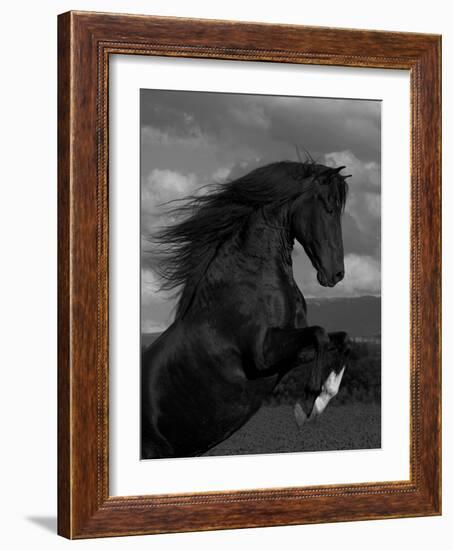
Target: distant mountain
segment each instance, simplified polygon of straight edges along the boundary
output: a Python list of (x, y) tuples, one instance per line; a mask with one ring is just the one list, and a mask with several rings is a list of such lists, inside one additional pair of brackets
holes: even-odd
[(310, 325), (319, 325), (330, 331), (335, 331), (340, 330), (348, 332), (352, 336), (356, 336), (369, 337), (381, 333), (381, 298), (372, 296), (360, 296), (362, 297), (347, 298), (307, 299), (307, 308), (308, 320)]
[[(381, 333), (381, 298), (372, 296), (362, 296), (353, 298), (337, 298), (307, 299), (307, 311), (309, 324), (322, 326), (328, 331), (347, 331), (351, 337), (370, 337)], [(161, 333), (144, 333), (142, 336), (142, 345), (146, 346), (153, 342)]]

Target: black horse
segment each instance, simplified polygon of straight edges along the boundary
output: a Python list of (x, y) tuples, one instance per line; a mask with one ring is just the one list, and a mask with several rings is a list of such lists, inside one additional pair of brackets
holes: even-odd
[[(312, 162), (293, 162), (285, 161), (261, 167), (240, 178), (188, 199), (177, 211), (186, 215), (182, 221), (163, 230), (158, 237), (161, 253), (156, 268), (166, 289), (180, 288), (175, 321), (142, 355), (142, 398), (141, 402), (142, 458), (177, 457), (200, 455), (235, 432), (255, 413), (286, 372), (305, 364), (307, 395), (294, 409), (298, 423), (320, 412), (338, 389), (349, 344), (346, 333), (327, 333), (321, 326), (308, 326), (306, 302), (293, 277), (292, 254), (294, 238), (300, 242), (317, 272), (320, 285), (332, 287), (344, 278), (344, 260), (341, 220), (347, 193), (346, 177), (339, 173), (344, 167), (334, 169)], [(325, 353), (330, 350), (338, 352), (336, 366), (330, 373), (326, 372)]]

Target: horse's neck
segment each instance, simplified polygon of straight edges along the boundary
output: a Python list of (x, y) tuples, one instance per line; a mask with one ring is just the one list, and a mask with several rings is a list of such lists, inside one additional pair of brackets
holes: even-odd
[(291, 264), (291, 254), (293, 246), (293, 239), (290, 234), (286, 221), (284, 212), (270, 212), (263, 209), (252, 215), (248, 223), (241, 234), (237, 236), (236, 244), (238, 249), (238, 256), (257, 260), (261, 264), (268, 265), (279, 264)]
[(223, 276), (228, 278), (233, 275), (243, 272), (251, 273), (255, 272), (258, 274), (264, 270), (287, 269), (292, 273), (291, 255), (293, 246), (293, 240), (286, 223), (284, 213), (261, 210), (252, 214), (242, 228), (226, 242), (220, 246), (209, 268), (209, 274), (217, 279)]
[(242, 228), (235, 234), (212, 250), (212, 256), (206, 259), (206, 264), (201, 271), (199, 279), (187, 281), (181, 297), (179, 310), (182, 315), (192, 302), (196, 294), (200, 298), (214, 286), (220, 285), (233, 278), (246, 279), (256, 276), (262, 277), (263, 271), (272, 272), (280, 277), (285, 273), (289, 280), (293, 281), (291, 253), (293, 246), (293, 239), (285, 222), (286, 218), (283, 212), (272, 213), (261, 210), (252, 214)]

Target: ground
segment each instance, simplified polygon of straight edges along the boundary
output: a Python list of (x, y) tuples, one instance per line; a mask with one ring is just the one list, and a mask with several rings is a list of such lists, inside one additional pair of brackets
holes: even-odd
[(300, 430), (296, 423), (293, 414), (293, 407), (289, 405), (264, 406), (241, 428), (231, 436), (206, 453), (205, 456), (213, 456), (307, 451), (323, 451), (357, 449), (370, 449), (381, 448), (381, 416), (380, 405), (375, 403), (355, 403), (353, 404), (341, 404), (337, 406), (329, 405), (322, 415), (313, 421), (306, 423)]

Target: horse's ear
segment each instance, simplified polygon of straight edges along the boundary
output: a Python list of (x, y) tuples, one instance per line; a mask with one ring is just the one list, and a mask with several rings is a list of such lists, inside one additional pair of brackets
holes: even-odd
[(325, 177), (327, 176), (329, 178), (337, 174), (346, 167), (344, 166), (339, 166), (341, 167), (336, 167), (334, 168), (328, 167), (323, 171), (319, 174), (319, 177)]
[(325, 167), (325, 169), (317, 175), (320, 176), (329, 176), (337, 174), (343, 169), (345, 168), (345, 166), (342, 166), (338, 167)]
[(331, 169), (331, 175), (337, 174), (342, 170), (346, 167), (345, 166), (341, 166), (336, 168)]

